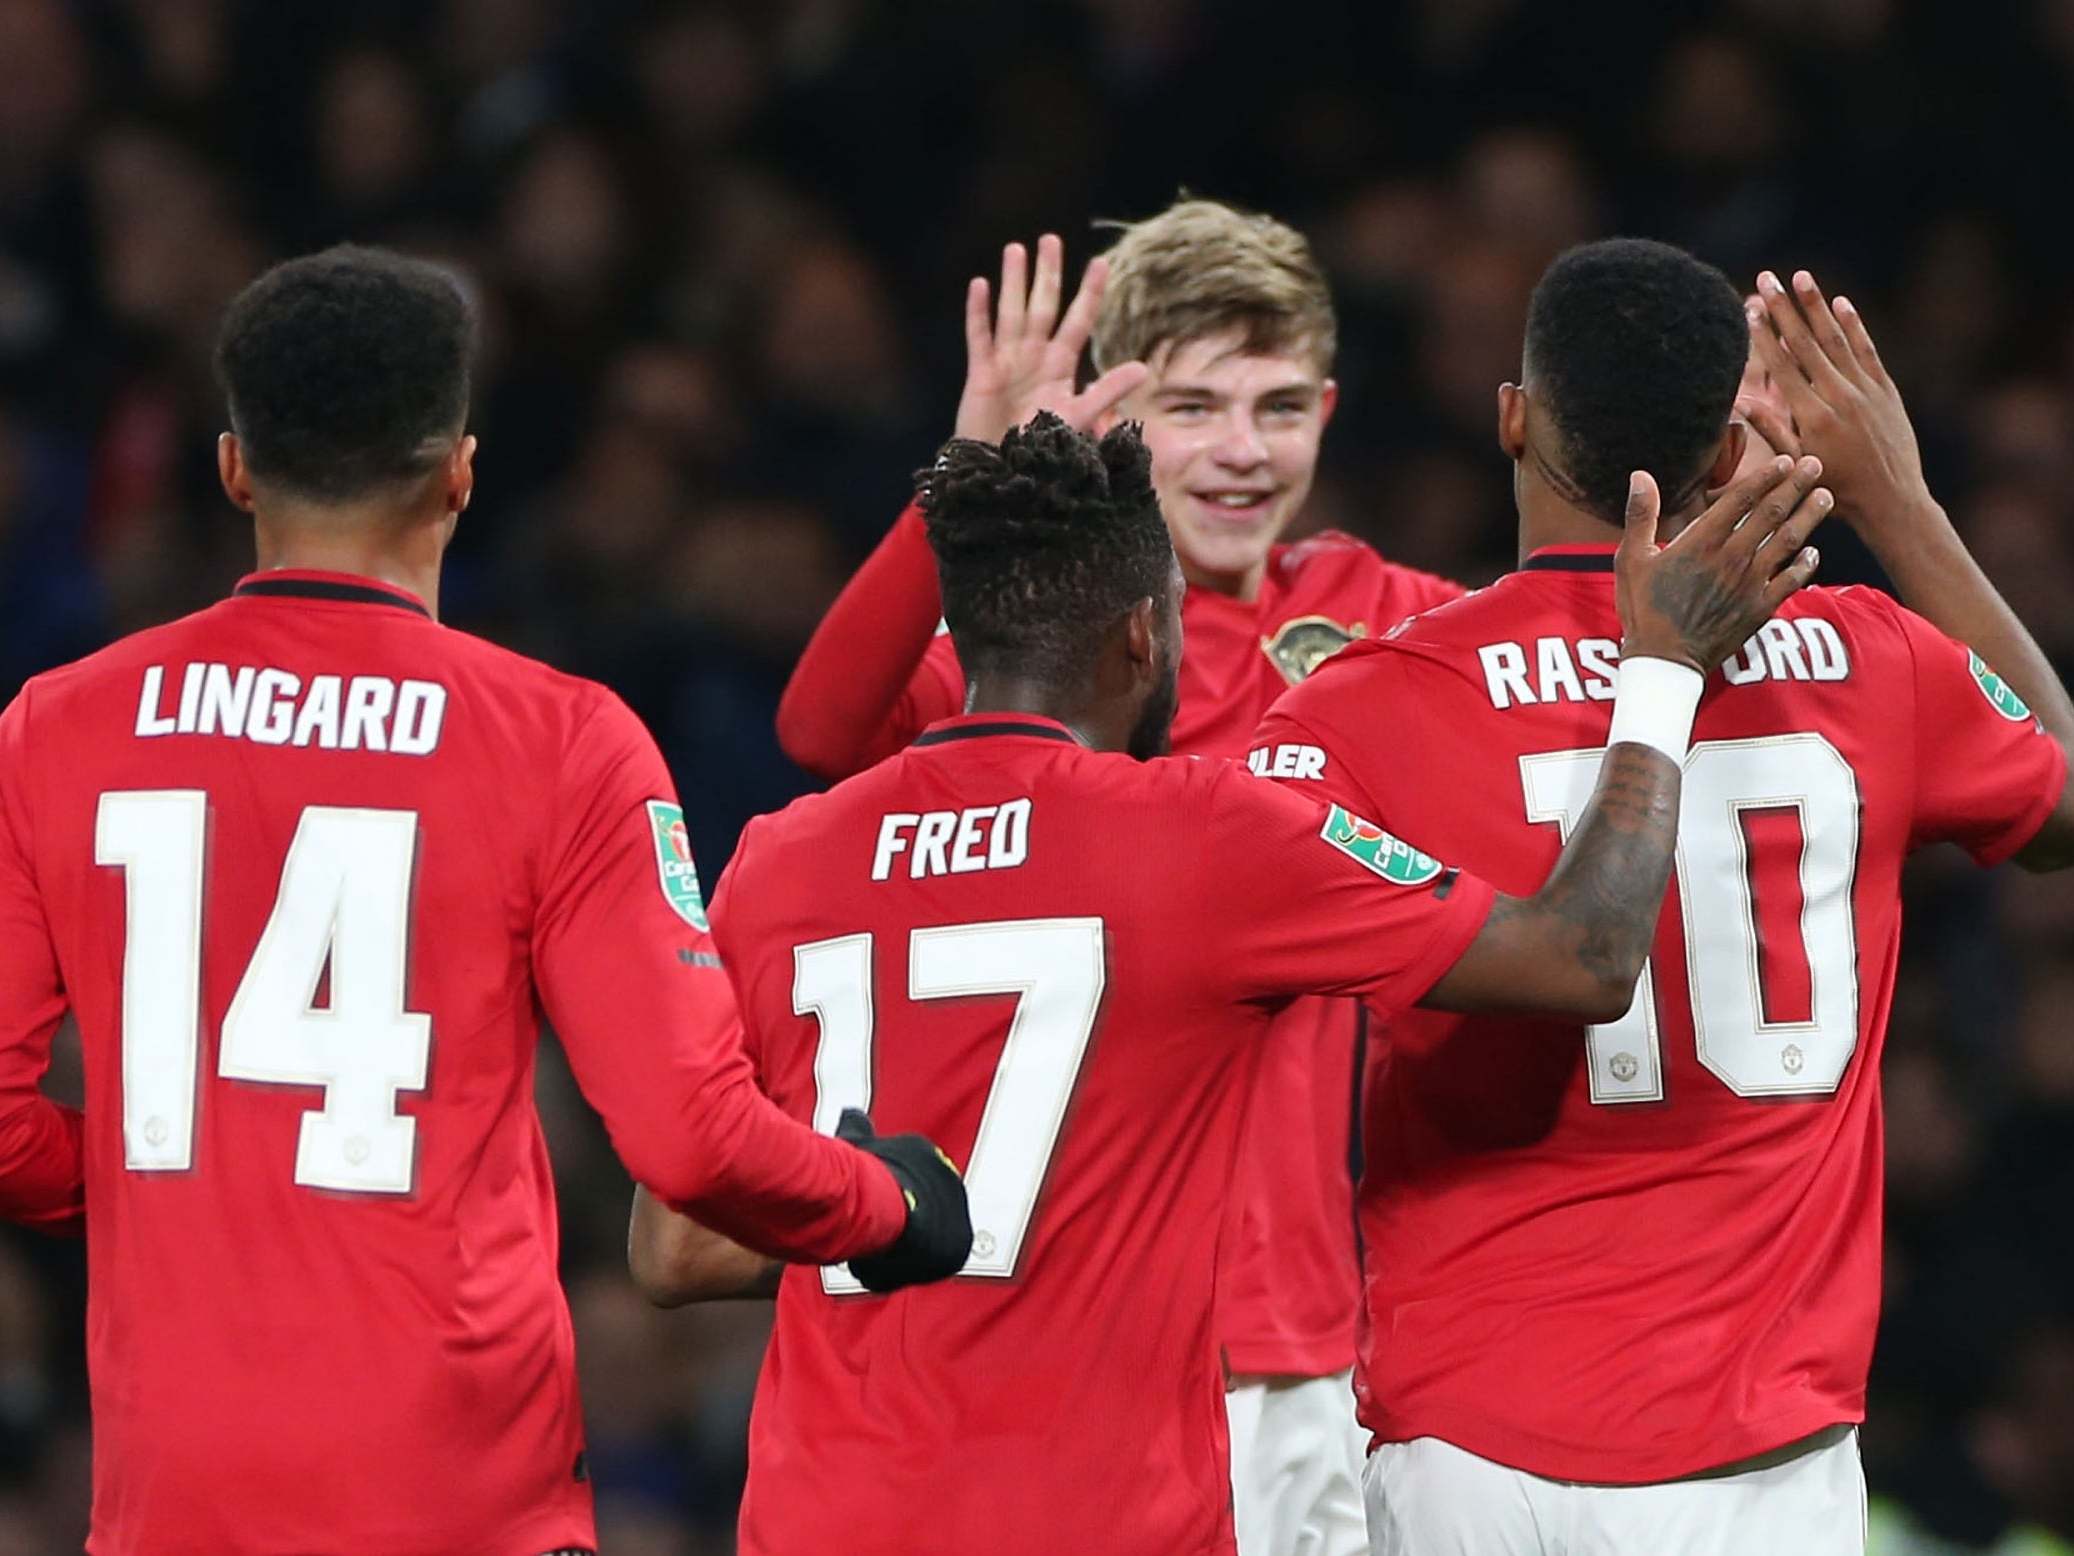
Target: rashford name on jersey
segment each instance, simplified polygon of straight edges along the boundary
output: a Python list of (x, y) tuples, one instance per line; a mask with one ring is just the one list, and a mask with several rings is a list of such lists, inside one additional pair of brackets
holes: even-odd
[[(1633, 1006), (1618, 1020), (1591, 1026), (1412, 1009), (1394, 1021), (1365, 1081), (1362, 1213), (1370, 1308), (1361, 1373), (1362, 1418), (1381, 1442), (1433, 1437), (1545, 1478), (1622, 1484), (1679, 1479), (1860, 1419), (1880, 1297), (1880, 1058), (1898, 965), (1902, 861), (1929, 842), (1956, 841), (1985, 866), (2010, 858), (2033, 836), (2065, 786), (2065, 758), (2023, 704), (1979, 657), (1875, 590), (1802, 590), (1706, 683), (1685, 768), (1673, 879)], [(1619, 628), (1611, 545), (1538, 551), (1520, 571), (1337, 657), (1272, 709), (1255, 740), (1254, 768), (1373, 819), (1512, 892), (1543, 880), (1583, 808), (1607, 738)]]
[(177, 701), (167, 710), (168, 666), (146, 665), (141, 676), (134, 733), (139, 738), (198, 734), (247, 739), (260, 744), (426, 756), (437, 748), (449, 693), (439, 682), (372, 675), (314, 674), (307, 679), (279, 667), (231, 666), (218, 662), (189, 662), (179, 674)]
[[(1497, 640), (1475, 648), (1489, 699), (1497, 710), (1556, 702), (1612, 702), (1615, 695), (1614, 675), (1620, 656), (1620, 643), (1609, 637), (1542, 636), (1529, 640)], [(1767, 621), (1721, 669), (1729, 684), (1739, 686), (1765, 681), (1833, 682), (1851, 678), (1850, 655), (1834, 626), (1824, 619), (1805, 617)], [(1275, 777), (1319, 777), (1317, 772), (1270, 772)]]

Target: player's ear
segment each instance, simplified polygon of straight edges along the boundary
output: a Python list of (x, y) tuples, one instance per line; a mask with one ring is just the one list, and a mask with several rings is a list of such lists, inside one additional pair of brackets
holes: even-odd
[(1497, 434), (1499, 445), (1507, 457), (1515, 462), (1522, 460), (1527, 447), (1526, 424), (1527, 397), (1523, 387), (1508, 381), (1499, 386), (1497, 400)]
[(1123, 640), (1126, 653), (1134, 669), (1148, 671), (1156, 667), (1158, 660), (1158, 605), (1152, 598), (1145, 597), (1132, 606), (1125, 619)]
[(1335, 379), (1328, 377), (1322, 381), (1319, 402), (1321, 427), (1329, 424), (1336, 409), (1339, 396), (1339, 387)]
[(235, 433), (225, 432), (219, 435), (217, 447), (217, 460), (220, 484), (229, 500), (242, 511), (253, 512), (254, 502), (249, 473), (244, 461), (240, 441)]
[(1729, 422), (1707, 475), (1706, 486), (1710, 492), (1725, 487), (1733, 480), (1745, 453), (1748, 437), (1748, 427), (1738, 416)]
[(466, 509), (471, 499), (474, 482), (473, 457), (479, 441), (472, 433), (458, 439), (448, 458), (446, 472), (446, 508), (449, 513), (457, 515)]

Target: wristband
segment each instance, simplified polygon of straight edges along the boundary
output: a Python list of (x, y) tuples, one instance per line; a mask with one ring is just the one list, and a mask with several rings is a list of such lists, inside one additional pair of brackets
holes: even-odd
[(1705, 678), (1691, 667), (1651, 656), (1623, 657), (1616, 668), (1616, 697), (1607, 744), (1634, 743), (1654, 748), (1682, 767), (1687, 755), (1693, 723)]

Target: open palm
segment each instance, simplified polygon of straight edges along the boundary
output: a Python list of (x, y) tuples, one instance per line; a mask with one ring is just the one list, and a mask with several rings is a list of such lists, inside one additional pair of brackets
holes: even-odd
[(1076, 393), (1076, 374), (1107, 282), (1108, 262), (1100, 256), (1090, 263), (1062, 319), (1059, 313), (1064, 261), (1062, 240), (1048, 233), (1038, 240), (1034, 277), (1029, 275), (1028, 256), (1022, 243), (1010, 243), (1004, 248), (997, 310), (986, 278), (973, 277), (966, 294), (967, 373), (954, 428), (956, 436), (997, 443), (1009, 428), (1025, 423), (1040, 410), (1052, 411), (1078, 430), (1090, 430), (1103, 414), (1145, 381), (1149, 371), (1141, 361), (1118, 364)]

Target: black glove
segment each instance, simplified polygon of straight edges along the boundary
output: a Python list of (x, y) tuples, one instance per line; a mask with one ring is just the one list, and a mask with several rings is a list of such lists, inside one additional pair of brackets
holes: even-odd
[(866, 1113), (850, 1107), (842, 1113), (835, 1135), (885, 1162), (904, 1192), (910, 1213), (900, 1238), (881, 1252), (848, 1260), (850, 1270), (869, 1291), (886, 1292), (951, 1276), (964, 1266), (974, 1237), (964, 1182), (954, 1165), (928, 1138), (915, 1133), (878, 1138)]

